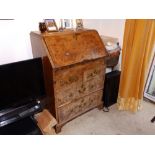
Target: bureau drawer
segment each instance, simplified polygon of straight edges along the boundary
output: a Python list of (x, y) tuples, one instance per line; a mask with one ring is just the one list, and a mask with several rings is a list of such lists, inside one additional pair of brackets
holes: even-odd
[(79, 84), (75, 83), (70, 85), (69, 85), (61, 90), (56, 91), (55, 96), (55, 100), (57, 107), (58, 107), (64, 104), (77, 98), (78, 96), (78, 90), (77, 92), (78, 88), (77, 89), (78, 85)]
[(96, 77), (84, 83), (84, 84), (86, 88), (86, 92), (84, 93), (88, 94), (95, 91), (103, 89), (104, 85), (104, 77), (102, 76), (96, 76)]
[(84, 112), (89, 110), (90, 109), (91, 109), (96, 106), (102, 104), (102, 93), (104, 92), (100, 91), (98, 91), (96, 92), (91, 94), (87, 96), (83, 97), (68, 104), (62, 106), (57, 109), (58, 111), (59, 119), (59, 123), (62, 123), (67, 121), (77, 116), (82, 113), (84, 113)]
[(84, 83), (82, 82), (75, 83), (71, 85), (70, 85), (64, 89), (56, 93), (55, 97), (55, 101), (57, 106), (58, 107), (62, 105), (67, 103), (68, 102), (72, 102), (72, 101), (87, 95), (96, 91), (103, 90), (104, 82), (104, 78), (102, 77), (97, 77)]
[(84, 71), (83, 76), (83, 81), (85, 82), (93, 79), (99, 77), (103, 77), (105, 72), (105, 66), (103, 66), (99, 65), (101, 66), (95, 66), (92, 68)]

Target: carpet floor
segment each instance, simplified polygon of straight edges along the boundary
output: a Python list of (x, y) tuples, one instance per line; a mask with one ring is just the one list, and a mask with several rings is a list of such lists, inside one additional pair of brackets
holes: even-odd
[(142, 109), (136, 113), (134, 113), (126, 111), (118, 111), (117, 108), (116, 104), (110, 107), (110, 112), (103, 112), (103, 110), (94, 109), (69, 122), (65, 125), (62, 127), (62, 131), (58, 134), (63, 135), (154, 135), (155, 133), (155, 122), (151, 124), (150, 120), (155, 116), (155, 104), (143, 101), (142, 105)]

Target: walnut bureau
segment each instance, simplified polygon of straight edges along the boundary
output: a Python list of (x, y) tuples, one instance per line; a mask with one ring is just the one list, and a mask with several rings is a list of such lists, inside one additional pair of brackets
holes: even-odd
[(46, 89), (48, 98), (48, 102), (47, 106), (50, 111), (56, 119), (58, 123), (56, 126), (56, 133), (60, 132), (63, 125), (74, 118), (96, 107), (103, 107), (102, 99), (105, 71), (105, 64), (104, 60), (107, 54), (106, 50), (102, 41), (97, 31), (95, 30), (84, 29), (77, 31), (67, 30), (63, 32), (53, 32), (47, 33), (31, 32), (30, 34), (33, 56), (34, 57), (42, 57)]

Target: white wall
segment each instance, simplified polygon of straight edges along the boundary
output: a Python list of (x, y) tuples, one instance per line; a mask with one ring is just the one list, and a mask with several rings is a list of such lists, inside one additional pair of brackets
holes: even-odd
[(29, 58), (30, 56), (31, 58), (31, 53), (29, 49), (28, 51), (27, 41), (28, 43), (27, 37), (25, 36), (27, 29), (26, 25), (24, 28), (24, 32), (22, 29), (23, 26), (21, 22), (19, 26), (17, 21), (13, 20), (10, 21), (6, 20), (0, 20), (0, 64), (2, 64), (17, 61)]
[(89, 19), (89, 20), (87, 19), (85, 20), (84, 21), (84, 26), (88, 28), (90, 28), (97, 29), (100, 35), (102, 35), (114, 37), (118, 38), (121, 46), (122, 46), (123, 40), (124, 28), (125, 20), (123, 19)]
[(41, 21), (39, 20), (27, 20), (17, 19), (15, 20), (0, 20), (0, 64), (4, 64), (18, 61), (32, 58), (32, 53), (31, 48), (30, 37), (29, 35), (30, 31), (34, 30), (38, 30), (38, 21)]
[[(38, 30), (38, 22), (42, 21), (42, 19), (36, 18), (34, 19), (19, 19), (8, 21), (0, 20), (0, 64), (4, 64), (8, 63), (22, 60), (32, 58), (31, 44), (29, 35), (30, 31)], [(111, 20), (105, 19), (85, 19), (84, 22), (84, 26), (88, 28), (93, 28), (97, 30), (100, 34), (119, 38), (121, 46), (122, 45), (124, 28), (124, 21), (126, 20), (112, 19)]]

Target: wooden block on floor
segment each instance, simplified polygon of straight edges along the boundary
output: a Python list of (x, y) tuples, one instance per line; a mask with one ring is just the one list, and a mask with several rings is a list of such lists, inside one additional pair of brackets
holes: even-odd
[(36, 115), (35, 114), (35, 119), (36, 117), (38, 127), (40, 128), (43, 134), (50, 135), (56, 134), (54, 128), (53, 128), (57, 123), (56, 119), (50, 114), (48, 110), (44, 109), (46, 110), (43, 110), (43, 112), (39, 113)]

